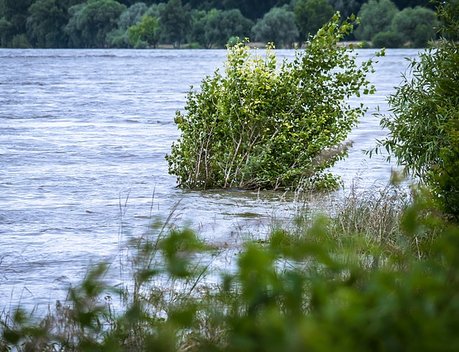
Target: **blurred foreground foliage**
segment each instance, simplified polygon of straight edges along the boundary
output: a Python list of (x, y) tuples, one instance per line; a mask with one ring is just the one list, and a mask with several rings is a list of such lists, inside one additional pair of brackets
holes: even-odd
[[(213, 284), (205, 283), (204, 276), (209, 274), (204, 258), (214, 250), (202, 243), (192, 230), (162, 229), (136, 240), (132, 260), (132, 288), (123, 292), (104, 283), (104, 274), (108, 266), (102, 264), (91, 269), (84, 281), (70, 291), (68, 302), (58, 305), (44, 318), (38, 320), (20, 309), (2, 316), (0, 351), (301, 351), (451, 351), (459, 349), (459, 226), (444, 219), (428, 196), (417, 191), (409, 205), (396, 194), (387, 192), (377, 196), (351, 196), (337, 209), (335, 215), (316, 218), (300, 215), (290, 226), (273, 229), (267, 242), (248, 242), (238, 254), (235, 267), (220, 274)], [(123, 308), (116, 314), (106, 298), (123, 293)]]

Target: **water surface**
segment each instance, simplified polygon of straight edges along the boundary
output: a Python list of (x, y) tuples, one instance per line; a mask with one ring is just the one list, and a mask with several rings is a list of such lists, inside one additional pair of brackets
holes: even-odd
[[(47, 304), (65, 294), (63, 288), (83, 277), (89, 263), (103, 260), (114, 261), (127, 238), (144, 233), (153, 216), (167, 217), (174, 205), (180, 202), (176, 215), (181, 223), (187, 223), (194, 228), (207, 240), (219, 244), (229, 244), (245, 236), (257, 236), (266, 233), (271, 215), (281, 217), (292, 212), (296, 205), (283, 199), (283, 194), (247, 192), (188, 192), (175, 188), (175, 178), (167, 174), (167, 164), (164, 157), (179, 134), (173, 122), (175, 111), (184, 107), (187, 93), (191, 85), (197, 87), (204, 76), (223, 64), (227, 52), (220, 50), (0, 50), (0, 213), (0, 302), (2, 307), (17, 304)], [(368, 159), (361, 150), (372, 148), (376, 139), (385, 136), (372, 114), (379, 108), (382, 113), (387, 111), (385, 98), (399, 82), (407, 66), (406, 57), (413, 57), (418, 53), (413, 50), (388, 50), (386, 57), (381, 58), (371, 79), (378, 89), (377, 94), (352, 103), (365, 103), (370, 111), (349, 137), (355, 142), (348, 158), (333, 169), (342, 176), (347, 190), (354, 183), (365, 189), (377, 188), (387, 182), (392, 167), (381, 157)], [(357, 52), (363, 60), (373, 55), (373, 50), (361, 50)], [(293, 51), (278, 51), (281, 57), (292, 57)]]

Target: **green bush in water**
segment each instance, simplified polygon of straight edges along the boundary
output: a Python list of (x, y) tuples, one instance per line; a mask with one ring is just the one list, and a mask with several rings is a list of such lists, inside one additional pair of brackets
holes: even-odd
[(268, 189), (282, 189), (303, 187), (332, 189), (338, 186), (338, 178), (324, 171), (346, 155), (347, 148), (343, 143), (366, 109), (363, 105), (352, 107), (346, 102), (350, 96), (374, 93), (374, 87), (370, 85), (366, 77), (367, 73), (372, 71), (372, 59), (358, 65), (351, 49), (338, 45), (339, 41), (353, 30), (353, 21), (341, 22), (338, 14), (307, 42), (304, 51), (297, 51), (292, 62), (283, 61), (279, 66), (272, 47), (268, 47), (265, 56), (251, 55), (250, 49), (243, 43), (237, 43), (229, 47), (224, 76), (219, 70), (203, 80), (199, 92), (193, 89), (189, 92), (184, 112), (177, 112), (175, 120), (181, 132), (181, 138), (172, 145), (171, 153), (167, 157), (170, 175), (176, 175), (179, 186), (192, 189), (221, 188)]

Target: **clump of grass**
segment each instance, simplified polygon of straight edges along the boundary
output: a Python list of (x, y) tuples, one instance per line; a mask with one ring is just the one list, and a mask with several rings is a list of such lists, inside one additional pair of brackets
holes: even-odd
[(383, 189), (378, 189), (372, 192), (368, 191), (359, 192), (354, 188), (348, 193), (337, 198), (328, 197), (320, 206), (316, 208), (305, 206), (299, 209), (291, 222), (279, 224), (270, 235), (275, 236), (277, 231), (288, 233), (282, 241), (292, 242), (310, 234), (311, 228), (317, 221), (321, 222), (326, 229), (324, 236), (331, 242), (330, 248), (343, 246), (344, 242), (355, 241), (364, 241), (363, 246), (370, 248), (375, 245), (387, 248), (387, 253), (395, 253), (401, 246), (406, 247), (405, 240), (400, 226), (402, 214), (409, 204), (409, 196), (405, 191), (395, 186), (390, 185)]
[(391, 185), (386, 188), (374, 191), (367, 191), (359, 193), (354, 189), (345, 197), (341, 203), (337, 204), (334, 220), (335, 230), (338, 236), (345, 234), (359, 234), (367, 236), (380, 243), (385, 242), (389, 242), (395, 244), (396, 240), (400, 233), (400, 217), (404, 210), (408, 204), (407, 196), (399, 189)]
[(353, 188), (336, 207), (335, 214), (331, 219), (329, 230), (330, 234), (338, 244), (346, 242), (355, 248), (354, 259), (359, 261), (360, 265), (365, 265), (374, 269), (384, 262), (400, 253), (405, 253), (408, 247), (407, 238), (403, 235), (401, 227), (401, 217), (408, 204), (408, 195), (395, 186), (390, 185), (382, 189), (358, 192)]

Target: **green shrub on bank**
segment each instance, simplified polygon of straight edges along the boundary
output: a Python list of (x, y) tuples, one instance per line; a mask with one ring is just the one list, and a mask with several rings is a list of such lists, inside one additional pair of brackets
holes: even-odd
[[(420, 54), (418, 60), (412, 60), (410, 65), (411, 73), (389, 98), (389, 102), (393, 116), (382, 117), (381, 125), (389, 130), (389, 136), (379, 144), (397, 157), (397, 161), (432, 189), (436, 194), (445, 211), (458, 220), (459, 216), (459, 163), (459, 74), (459, 45), (457, 41), (457, 33), (453, 30), (458, 28), (459, 20), (458, 1), (451, 1), (440, 7), (438, 11), (439, 17), (443, 22), (440, 33), (447, 37), (439, 41), (436, 46)], [(446, 39), (452, 32), (455, 36), (451, 40)]]
[(215, 188), (275, 189), (305, 187), (332, 188), (337, 187), (337, 178), (324, 171), (346, 155), (346, 146), (342, 144), (366, 109), (363, 105), (352, 107), (346, 102), (350, 96), (374, 93), (374, 87), (369, 84), (366, 76), (372, 69), (371, 59), (358, 65), (351, 49), (336, 45), (340, 40), (352, 31), (353, 23), (349, 21), (340, 22), (339, 16), (335, 15), (306, 45), (305, 51), (297, 51), (293, 61), (278, 64), (272, 48), (268, 48), (264, 57), (251, 55), (249, 48), (242, 43), (229, 47), (224, 76), (217, 70), (214, 75), (203, 80), (200, 91), (190, 90), (184, 112), (177, 112), (175, 121), (182, 134), (167, 157), (170, 173), (176, 176), (179, 186), (192, 189)]

